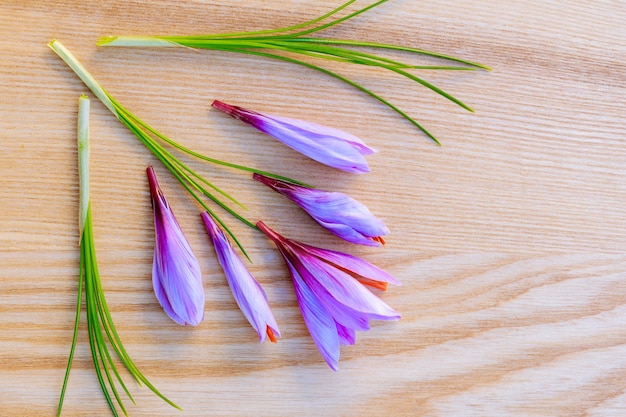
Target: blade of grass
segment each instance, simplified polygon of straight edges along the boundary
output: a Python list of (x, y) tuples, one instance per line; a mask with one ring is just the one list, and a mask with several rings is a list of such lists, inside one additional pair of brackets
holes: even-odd
[(349, 79), (329, 70), (303, 61), (288, 57), (259, 51), (242, 50), (238, 51), (226, 50), (224, 51), (243, 53), (251, 55), (260, 56), (280, 60), (300, 65), (323, 73), (346, 83), (361, 91), (380, 102), (394, 111), (415, 126), (438, 145), (441, 145), (438, 139), (424, 127), (399, 108), (372, 91)]
[(341, 45), (346, 45), (358, 47), (377, 48), (381, 49), (394, 50), (406, 52), (433, 57), (456, 62), (491, 71), (492, 69), (486, 65), (439, 53), (421, 49), (402, 46), (390, 44), (339, 39), (325, 38), (285, 38), (284, 41), (289, 42), (296, 43), (300, 42), (305, 43), (315, 43)]

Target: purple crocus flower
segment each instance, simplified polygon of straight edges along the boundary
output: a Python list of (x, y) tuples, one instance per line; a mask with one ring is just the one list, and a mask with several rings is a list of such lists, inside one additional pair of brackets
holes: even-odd
[(181, 325), (198, 325), (204, 318), (204, 307), (205, 299), (200, 268), (197, 260), (158, 184), (153, 168), (148, 166), (147, 172), (152, 200), (152, 204), (154, 215), (156, 241), (154, 250), (153, 271), (153, 285), (156, 297), (166, 313), (173, 321)]
[(385, 290), (388, 283), (402, 285), (394, 277), (377, 267), (359, 258), (343, 253), (314, 247), (289, 239), (285, 238), (272, 230), (262, 222), (258, 222), (257, 227), (273, 240), (286, 262), (291, 274), (299, 306), (308, 329), (322, 356), (333, 370), (337, 371), (341, 344), (348, 345), (355, 344), (355, 330), (369, 330), (369, 319), (386, 320), (398, 320), (401, 316), (366, 288), (363, 284)]
[(352, 173), (364, 173), (370, 171), (364, 156), (377, 152), (368, 146), (360, 139), (353, 135), (343, 131), (314, 123), (278, 116), (259, 113), (254, 111), (231, 105), (215, 100), (212, 106), (233, 117), (242, 121), (271, 136), (297, 151), (323, 164)]
[(271, 342), (276, 342), (280, 335), (276, 322), (268, 304), (267, 297), (263, 289), (246, 268), (243, 263), (237, 255), (223, 232), (207, 212), (201, 214), (206, 229), (212, 240), (219, 261), (223, 269), (234, 297), (237, 303), (247, 319), (256, 330), (262, 343), (267, 336)]
[(281, 180), (254, 173), (253, 178), (285, 196), (297, 204), (311, 216), (314, 220), (334, 234), (351, 243), (373, 246), (379, 246), (385, 243), (382, 236), (390, 232), (383, 222), (372, 214), (366, 206), (346, 195), (338, 192), (329, 192), (313, 188), (305, 187)]

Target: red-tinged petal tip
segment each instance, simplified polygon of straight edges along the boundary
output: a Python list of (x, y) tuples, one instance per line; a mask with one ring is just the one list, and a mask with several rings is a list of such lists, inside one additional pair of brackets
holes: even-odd
[(281, 243), (285, 241), (286, 239), (281, 235), (271, 229), (262, 221), (257, 221), (256, 226), (272, 240), (276, 243)]
[(314, 188), (305, 187), (288, 181), (270, 177), (261, 174), (255, 173), (253, 175), (253, 179), (269, 187), (275, 191), (286, 196), (294, 201), (291, 197), (286, 193), (292, 192), (296, 193), (300, 190), (311, 190)]
[(271, 187), (277, 184), (278, 180), (269, 177), (256, 173), (253, 174), (253, 179), (266, 185), (270, 187)]
[(148, 166), (146, 169), (147, 175), (148, 177), (150, 190), (154, 198), (158, 193), (158, 187), (159, 189), (158, 183), (156, 177), (156, 175), (152, 166)]
[(233, 116), (236, 112), (236, 107), (220, 101), (218, 100), (214, 100), (211, 106), (229, 115)]

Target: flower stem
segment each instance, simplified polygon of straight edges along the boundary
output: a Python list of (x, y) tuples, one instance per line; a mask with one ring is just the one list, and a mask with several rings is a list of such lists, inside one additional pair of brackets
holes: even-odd
[(89, 157), (90, 153), (89, 146), (89, 121), (90, 101), (84, 93), (79, 99), (78, 122), (78, 155), (79, 177), (79, 236), (82, 236), (87, 214), (89, 203)]
[[(95, 79), (87, 70), (59, 41), (53, 40), (48, 45), (79, 77), (118, 119), (123, 124), (150, 150), (193, 196), (197, 201), (199, 197), (190, 190), (193, 188), (200, 192), (238, 220), (250, 227), (256, 229), (255, 225), (229, 207), (214, 194), (199, 183), (203, 183), (232, 202), (243, 208), (243, 205), (227, 193), (220, 189), (188, 167), (162, 145), (158, 140), (160, 140), (182, 152), (216, 165), (223, 166), (246, 172), (256, 173), (275, 178), (281, 179), (305, 186), (307, 185), (296, 180), (268, 172), (207, 157), (191, 150), (181, 145), (162, 134), (144, 122), (124, 107), (103, 89)], [(203, 208), (208, 210), (203, 203)]]
[(117, 112), (107, 93), (99, 84), (95, 79), (64, 45), (60, 42), (56, 40), (52, 40), (48, 45), (55, 53), (60, 56), (63, 60), (89, 88), (96, 96), (113, 114), (117, 116)]

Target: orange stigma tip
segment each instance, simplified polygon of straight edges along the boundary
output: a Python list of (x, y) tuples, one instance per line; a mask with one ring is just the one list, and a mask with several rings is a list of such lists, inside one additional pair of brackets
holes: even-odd
[(377, 242), (381, 244), (381, 245), (385, 245), (385, 241), (382, 236), (371, 237), (372, 240)]
[(269, 339), (272, 343), (277, 343), (277, 340), (272, 330), (269, 326), (266, 326), (266, 332)]
[(386, 282), (371, 279), (363, 277), (355, 277), (361, 284), (365, 285), (385, 291), (388, 287), (388, 283)]

